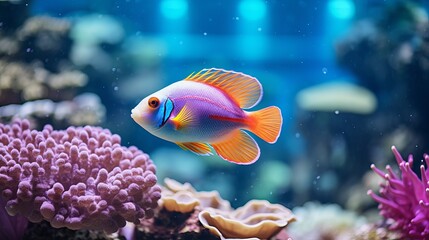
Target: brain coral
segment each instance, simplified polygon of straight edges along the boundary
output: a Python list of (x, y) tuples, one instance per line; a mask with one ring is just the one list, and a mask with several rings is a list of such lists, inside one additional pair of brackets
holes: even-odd
[(140, 218), (153, 216), (153, 209), (157, 206), (157, 202), (160, 197), (160, 187), (156, 185), (155, 167), (147, 155), (135, 147), (123, 147), (119, 136), (99, 127), (70, 127), (66, 130), (59, 131), (53, 130), (50, 125), (46, 125), (42, 131), (31, 130), (27, 120), (16, 120), (11, 125), (0, 124), (0, 195), (6, 202), (6, 210), (11, 215), (21, 214), (33, 222), (48, 221), (55, 228), (66, 227), (72, 229), (86, 229), (103, 230), (109, 233), (116, 231), (125, 225), (127, 221), (138, 223)]

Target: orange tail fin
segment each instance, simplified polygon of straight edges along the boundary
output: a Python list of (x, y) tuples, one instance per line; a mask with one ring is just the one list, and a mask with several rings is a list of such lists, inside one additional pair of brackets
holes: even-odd
[(248, 112), (249, 116), (248, 120), (249, 130), (265, 141), (269, 143), (275, 143), (280, 135), (282, 123), (282, 119), (281, 112), (279, 108), (274, 106), (272, 106), (253, 112)]

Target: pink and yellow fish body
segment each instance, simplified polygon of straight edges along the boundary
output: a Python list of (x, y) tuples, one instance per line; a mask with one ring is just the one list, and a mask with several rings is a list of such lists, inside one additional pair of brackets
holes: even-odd
[(212, 68), (203, 70), (195, 74), (192, 74), (185, 79), (172, 84), (145, 98), (132, 110), (131, 117), (141, 126), (152, 134), (167, 141), (174, 142), (182, 148), (200, 155), (211, 155), (213, 147), (214, 152), (227, 161), (239, 164), (250, 164), (258, 160), (260, 153), (259, 146), (251, 136), (243, 130), (248, 130), (269, 143), (275, 143), (280, 135), (282, 123), (281, 111), (278, 107), (272, 106), (258, 111), (250, 112), (242, 110), (254, 107), (261, 99), (263, 94), (261, 85), (257, 79), (241, 73)]

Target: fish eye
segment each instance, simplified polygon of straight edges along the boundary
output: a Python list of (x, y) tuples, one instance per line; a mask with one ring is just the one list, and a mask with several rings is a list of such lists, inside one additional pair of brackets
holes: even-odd
[(151, 97), (148, 102), (149, 107), (150, 107), (154, 109), (156, 109), (159, 105), (159, 99), (155, 97)]

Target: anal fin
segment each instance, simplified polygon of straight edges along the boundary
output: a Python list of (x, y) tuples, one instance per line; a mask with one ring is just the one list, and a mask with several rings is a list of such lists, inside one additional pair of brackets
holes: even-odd
[(212, 155), (211, 149), (208, 144), (195, 142), (183, 142), (179, 143), (175, 143), (184, 150), (188, 150), (198, 155), (209, 156), (207, 155)]
[(215, 143), (211, 144), (214, 149), (219, 156), (226, 160), (237, 164), (241, 164), (246, 165), (254, 163), (259, 158), (260, 154), (260, 150), (258, 145), (254, 139), (250, 135), (245, 132), (241, 130), (236, 130), (227, 140), (219, 143)]

